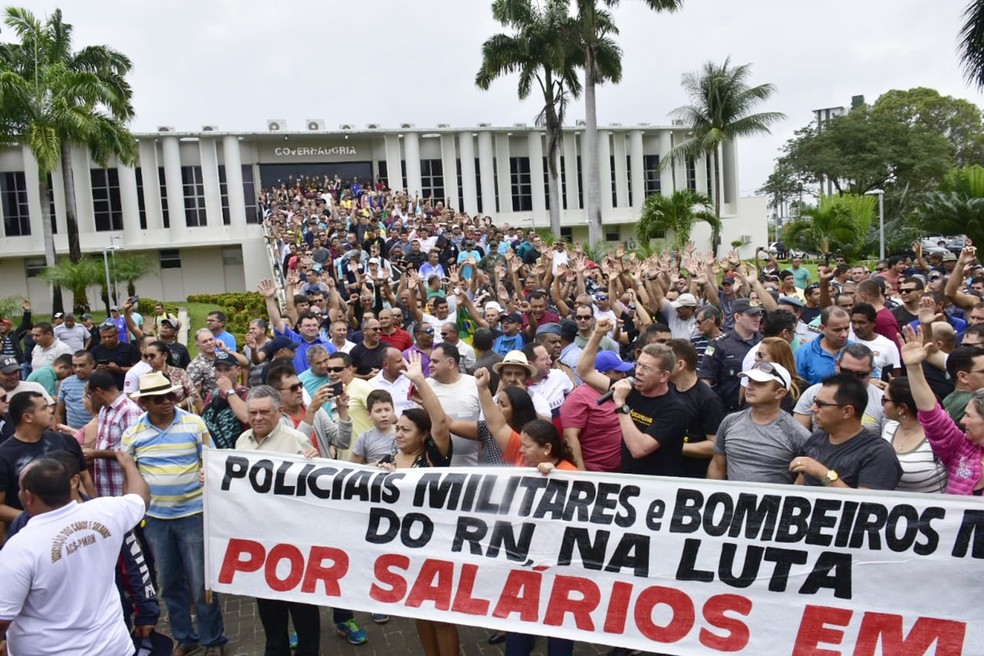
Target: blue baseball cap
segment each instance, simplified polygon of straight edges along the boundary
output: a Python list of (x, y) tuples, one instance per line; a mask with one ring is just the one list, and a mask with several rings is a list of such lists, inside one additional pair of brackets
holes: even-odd
[(630, 371), (634, 368), (633, 364), (625, 362), (614, 352), (606, 350), (601, 350), (595, 358), (595, 369), (600, 372), (613, 371), (626, 372)]

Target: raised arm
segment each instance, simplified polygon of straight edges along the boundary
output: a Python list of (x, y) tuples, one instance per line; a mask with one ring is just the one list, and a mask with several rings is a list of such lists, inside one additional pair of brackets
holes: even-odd
[(268, 279), (264, 279), (259, 282), (258, 288), (259, 292), (264, 296), (267, 310), (269, 315), (270, 322), (276, 332), (283, 333), (285, 326), (276, 297), (276, 287), (272, 280)]
[(501, 450), (505, 452), (508, 446), (512, 432), (512, 428), (508, 424), (501, 410), (495, 402), (489, 386), (490, 374), (486, 368), (476, 370), (474, 375), (485, 420), (490, 433)]
[(606, 316), (597, 320), (594, 331), (583, 349), (576, 365), (575, 373), (584, 382), (600, 392), (606, 392), (611, 384), (611, 380), (604, 374), (595, 369), (595, 360), (599, 351), (602, 339), (613, 327), (612, 320)]
[(431, 422), (431, 435), (441, 455), (447, 455), (450, 451), (451, 440), (450, 435), (450, 422), (444, 410), (440, 401), (428, 383), (422, 371), (420, 354), (414, 351), (410, 353), (410, 358), (405, 363), (405, 374), (415, 386), (424, 408), (430, 416)]
[(966, 246), (962, 250), (954, 269), (949, 275), (944, 291), (947, 300), (958, 307), (968, 310), (972, 309), (980, 300), (978, 297), (968, 294), (961, 289), (964, 278), (964, 272), (967, 266), (974, 262), (976, 258), (976, 246)]
[(926, 359), (927, 355), (936, 348), (933, 343), (923, 344), (920, 335), (917, 338), (906, 342), (901, 349), (902, 360), (906, 368), (909, 380), (911, 393), (918, 410), (923, 411), (931, 411), (937, 406), (937, 400), (925, 377), (921, 363)]

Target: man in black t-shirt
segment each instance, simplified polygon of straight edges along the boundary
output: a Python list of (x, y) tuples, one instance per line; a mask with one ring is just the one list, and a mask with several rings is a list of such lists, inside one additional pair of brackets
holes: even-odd
[(5, 533), (4, 527), (16, 518), (23, 510), (18, 494), (20, 472), (26, 465), (36, 458), (54, 451), (67, 451), (75, 457), (79, 465), (83, 487), (87, 494), (95, 496), (91, 478), (86, 468), (82, 451), (77, 441), (68, 436), (49, 430), (55, 424), (53, 407), (46, 403), (42, 395), (36, 392), (27, 391), (18, 394), (11, 400), (8, 411), (10, 419), (16, 427), (14, 435), (0, 444), (0, 534)]
[(853, 375), (842, 373), (824, 379), (814, 401), (813, 410), (815, 431), (790, 463), (790, 470), (797, 476), (796, 483), (816, 486), (843, 487), (894, 490), (903, 472), (891, 443), (861, 427), (861, 420), (869, 399), (866, 385)]
[(645, 347), (637, 360), (634, 385), (628, 378), (614, 384), (613, 400), (623, 436), (621, 472), (626, 473), (671, 476), (682, 476), (682, 450), (688, 422), (686, 409), (677, 392), (669, 383), (676, 361), (673, 351), (664, 344), (650, 344)]
[(99, 333), (100, 343), (92, 348), (92, 354), (96, 364), (96, 370), (107, 371), (113, 376), (118, 388), (123, 391), (126, 372), (141, 359), (138, 347), (134, 344), (121, 342), (115, 325), (109, 322), (105, 322), (99, 326)]
[(682, 475), (691, 478), (706, 478), (708, 467), (712, 456), (716, 434), (724, 416), (723, 404), (715, 392), (697, 376), (698, 357), (696, 348), (690, 340), (680, 339), (671, 339), (667, 344), (673, 351), (676, 361), (674, 372), (671, 376), (671, 384), (676, 390), (687, 412), (688, 423), (682, 451)]

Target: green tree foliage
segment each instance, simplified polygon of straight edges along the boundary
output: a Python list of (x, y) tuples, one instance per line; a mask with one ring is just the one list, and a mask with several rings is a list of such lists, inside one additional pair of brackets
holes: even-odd
[(787, 247), (821, 254), (840, 253), (849, 258), (856, 258), (866, 253), (872, 244), (867, 237), (873, 221), (877, 200), (874, 196), (843, 195), (845, 196), (822, 196), (818, 205), (805, 207), (800, 210), (800, 216), (786, 225), (784, 234)]
[(968, 100), (941, 95), (935, 90), (921, 87), (907, 90), (892, 90), (882, 95), (872, 106), (872, 115), (889, 117), (910, 127), (923, 129), (946, 139), (953, 149), (953, 162), (959, 166), (984, 163), (984, 126), (980, 109)]
[[(585, 76), (584, 89), (585, 109), (584, 154), (582, 161), (585, 203), (589, 232), (589, 243), (600, 243), (602, 237), (601, 210), (601, 187), (598, 146), (596, 94), (596, 86), (606, 81), (618, 84), (621, 78), (621, 50), (611, 38), (619, 33), (608, 10), (620, 4), (619, 0), (575, 0), (576, 9), (577, 30), (570, 35), (576, 42), (583, 53)], [(682, 5), (682, 0), (642, 0), (651, 9), (657, 12), (678, 10)]]
[(652, 194), (646, 197), (641, 215), (636, 227), (636, 233), (640, 242), (646, 244), (652, 239), (666, 238), (674, 249), (681, 249), (689, 240), (695, 223), (701, 221), (710, 224), (713, 234), (719, 234), (721, 226), (720, 220), (712, 207), (711, 200), (705, 195), (689, 189), (675, 191), (670, 197), (659, 194)]
[(536, 123), (546, 128), (548, 136), (546, 155), (548, 165), (551, 229), (554, 237), (559, 237), (561, 210), (559, 156), (563, 136), (562, 128), (569, 97), (578, 98), (582, 90), (577, 70), (583, 65), (583, 55), (565, 35), (574, 29), (566, 0), (549, 0), (544, 8), (532, 4), (526, 0), (496, 0), (492, 6), (493, 17), (501, 24), (512, 29), (513, 34), (495, 34), (482, 45), (482, 65), (476, 77), (476, 85), (487, 90), (495, 79), (511, 73), (519, 73), (518, 95), (520, 99), (528, 98), (535, 84), (542, 94), (543, 106)]
[(105, 285), (105, 276), (103, 264), (100, 260), (88, 256), (84, 256), (75, 263), (69, 258), (61, 258), (53, 267), (47, 267), (41, 272), (40, 277), (69, 290), (73, 295), (73, 310), (78, 313), (89, 311), (88, 288), (100, 285)]
[[(677, 109), (672, 113), (690, 127), (692, 136), (676, 146), (664, 161), (674, 162), (683, 157), (697, 157), (703, 155), (711, 157), (713, 180), (713, 206), (716, 217), (721, 217), (720, 179), (721, 175), (720, 157), (722, 145), (741, 137), (769, 133), (769, 126), (786, 116), (777, 112), (752, 113), (753, 109), (766, 100), (776, 91), (772, 84), (749, 86), (750, 65), (731, 66), (730, 57), (721, 64), (706, 62), (700, 71), (684, 74), (682, 83), (691, 100), (691, 104)], [(719, 231), (715, 230), (711, 240), (715, 254), (719, 245)]]
[(959, 34), (960, 41), (958, 50), (963, 68), (965, 80), (980, 89), (984, 89), (984, 0), (972, 0), (965, 9), (963, 15), (964, 23)]
[[(134, 115), (131, 89), (126, 78), (133, 64), (126, 56), (107, 46), (88, 46), (78, 51), (72, 50), (72, 26), (63, 21), (61, 10), (56, 10), (42, 22), (26, 9), (9, 7), (3, 21), (20, 41), (0, 47), (0, 114), (3, 118), (2, 127), (8, 137), (26, 144), (38, 162), (41, 199), (48, 196), (48, 174), (61, 164), (65, 190), (69, 255), (74, 263), (81, 259), (71, 161), (71, 144), (86, 145), (94, 162), (106, 167), (113, 157), (125, 163), (136, 162), (136, 143), (126, 126)], [(42, 203), (47, 265), (54, 265), (54, 249), (48, 203)], [(60, 294), (55, 303), (60, 306)]]
[(976, 166), (958, 168), (949, 173), (937, 191), (927, 193), (923, 196), (918, 215), (920, 225), (927, 232), (934, 234), (944, 234), (948, 235), (965, 234), (976, 243), (984, 243), (984, 167)]
[(128, 296), (136, 295), (135, 282), (147, 275), (151, 272), (153, 268), (148, 258), (142, 255), (134, 254), (124, 254), (115, 256), (111, 265), (111, 276), (113, 280), (123, 281), (127, 283), (127, 292)]

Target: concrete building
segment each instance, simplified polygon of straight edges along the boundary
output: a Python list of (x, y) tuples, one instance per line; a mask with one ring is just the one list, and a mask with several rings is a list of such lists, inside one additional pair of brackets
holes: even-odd
[[(155, 264), (153, 273), (136, 284), (141, 296), (180, 302), (189, 294), (253, 289), (269, 272), (256, 198), (260, 188), (297, 175), (339, 174), (342, 178), (386, 179), (389, 185), (443, 200), (469, 213), (489, 214), (499, 224), (548, 227), (546, 136), (541, 129), (527, 125), (419, 128), (404, 123), (398, 130), (342, 125), (338, 131), (327, 131), (322, 120), (308, 120), (303, 130), (288, 131), (285, 121), (271, 120), (262, 133), (226, 133), (210, 125), (197, 132), (180, 132), (164, 127), (152, 134), (137, 134), (139, 157), (138, 165), (97, 168), (85, 149), (73, 149), (72, 166), (82, 252), (97, 254), (115, 244), (127, 252), (145, 253)], [(686, 135), (686, 127), (615, 126), (599, 127), (601, 179), (611, 181), (601, 189), (606, 241), (632, 240), (645, 195), (687, 187), (720, 195), (724, 224), (722, 248), (738, 239), (748, 245), (746, 256), (767, 240), (765, 199), (739, 199), (736, 144), (723, 146), (720, 190), (711, 189), (709, 162), (704, 158), (659, 170), (659, 160)], [(44, 267), (42, 209), (36, 163), (26, 146), (0, 152), (0, 211), (5, 237), (0, 243), (0, 273), (5, 295), (26, 295), (38, 301), (38, 311), (45, 312), (49, 285), (35, 276)], [(581, 161), (583, 127), (567, 127), (560, 158), (563, 236), (587, 240)], [(68, 253), (62, 174), (58, 169), (50, 175), (56, 253)], [(703, 249), (709, 241), (709, 229), (699, 224), (694, 235)]]

